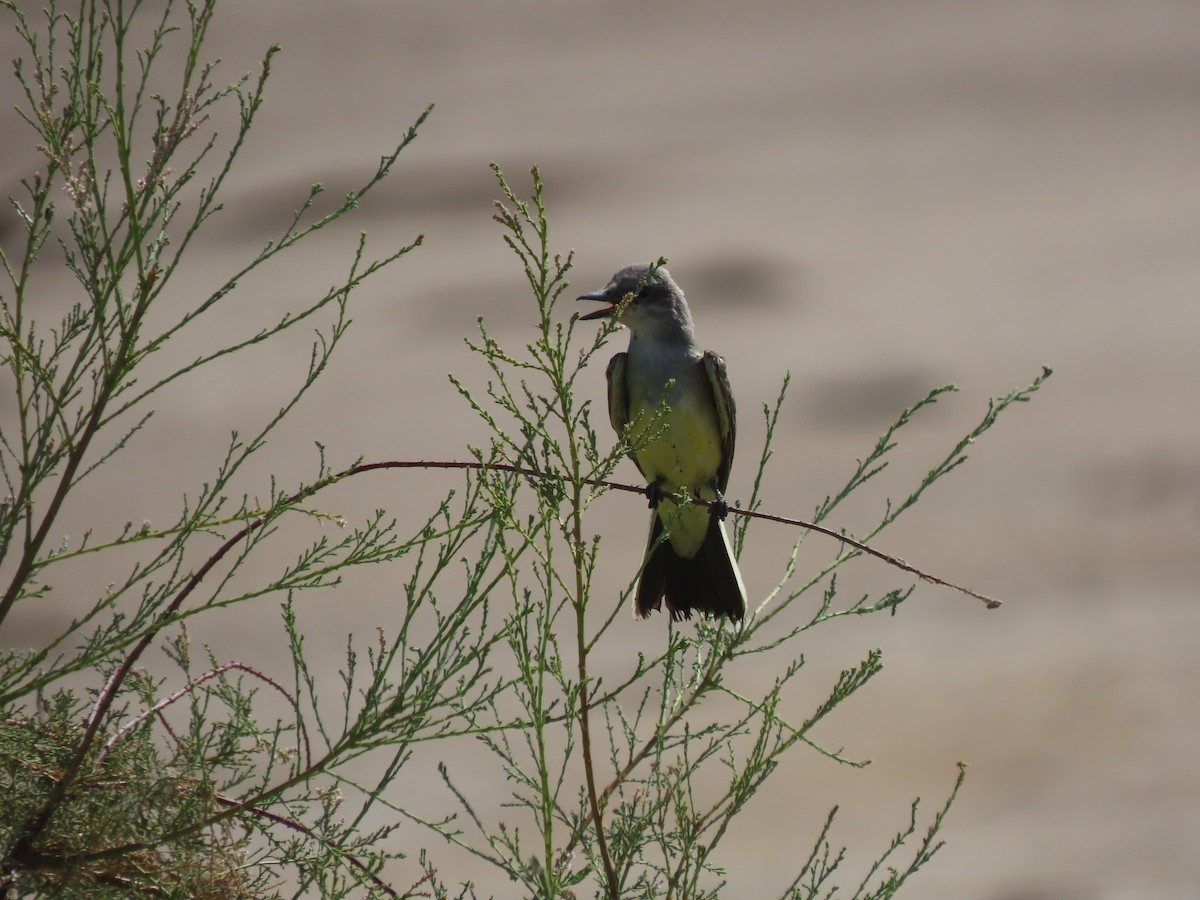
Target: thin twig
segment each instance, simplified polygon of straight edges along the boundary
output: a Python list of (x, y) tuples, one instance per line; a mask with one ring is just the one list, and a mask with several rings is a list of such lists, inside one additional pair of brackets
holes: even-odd
[[(730, 506), (729, 513), (761, 519), (811, 530), (832, 538), (856, 550), (873, 556), (926, 582), (944, 587), (982, 601), (989, 610), (1002, 606), (1002, 601), (926, 572), (907, 562), (903, 558), (884, 552), (833, 529), (804, 520)], [(561, 476), (502, 463), (483, 463), (475, 461), (448, 461), (422, 460), (418, 461), (396, 461), (364, 464), (355, 467), (346, 474), (376, 468), (448, 468), (504, 471), (545, 480), (561, 480)], [(584, 478), (584, 482), (593, 486), (641, 494), (645, 493), (645, 487), (607, 480)], [(690, 502), (707, 507), (710, 502), (699, 498), (692, 498)]]
[[(779, 523), (792, 525), (815, 531), (835, 539), (859, 551), (873, 556), (893, 566), (916, 576), (926, 582), (945, 587), (982, 601), (989, 610), (1002, 606), (1003, 602), (971, 589), (946, 580), (921, 570), (897, 556), (885, 553), (846, 535), (817, 524), (798, 519), (751, 510), (746, 510), (730, 507), (729, 512)], [(695, 503), (706, 506), (710, 505), (708, 501), (696, 499)]]
[[(126, 723), (107, 740), (97, 755), (97, 763), (103, 760), (117, 742), (143, 722), (161, 712), (168, 706), (181, 699), (204, 682), (232, 670), (239, 670), (249, 673), (274, 688), (285, 697), (294, 710), (299, 714), (299, 704), (281, 685), (265, 674), (244, 663), (238, 662), (230, 662), (202, 674)], [(302, 719), (298, 718), (300, 735), (304, 745), (306, 765), (311, 766), (312, 760), (308, 733)]]
[[(317, 834), (311, 829), (296, 820), (275, 813), (262, 807), (254, 806), (244, 807), (239, 801), (216, 794), (215, 799), (218, 804), (228, 807), (237, 807), (302, 834), (319, 842), (345, 859), (354, 867), (360, 870), (376, 887), (392, 897), (401, 897), (399, 893), (376, 875), (370, 871), (369, 867), (355, 855), (346, 851), (331, 841)], [(412, 886), (417, 887), (435, 873), (429, 872), (425, 877)]]

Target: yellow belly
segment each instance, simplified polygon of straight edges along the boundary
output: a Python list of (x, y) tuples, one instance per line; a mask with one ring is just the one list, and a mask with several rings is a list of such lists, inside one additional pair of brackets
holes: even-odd
[[(631, 421), (643, 420), (657, 437), (636, 452), (636, 459), (645, 477), (651, 482), (661, 479), (663, 494), (669, 495), (683, 490), (709, 501), (716, 497), (711, 485), (721, 462), (721, 439), (719, 425), (710, 397), (702, 394), (688, 399), (673, 397), (674, 403), (661, 421), (652, 423), (657, 406), (631, 408)], [(706, 507), (690, 506), (680, 509), (668, 501), (659, 505), (658, 513), (669, 533), (672, 546), (682, 556), (691, 557), (699, 550), (707, 534), (709, 515)], [(639, 434), (636, 424), (632, 434)]]

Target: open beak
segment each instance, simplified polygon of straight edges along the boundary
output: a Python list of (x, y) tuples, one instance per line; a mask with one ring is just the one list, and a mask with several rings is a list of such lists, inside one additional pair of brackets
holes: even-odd
[(577, 300), (599, 301), (608, 304), (605, 308), (599, 309), (581, 316), (580, 320), (592, 320), (612, 316), (616, 310), (617, 302), (609, 294), (606, 289), (603, 289), (578, 296)]

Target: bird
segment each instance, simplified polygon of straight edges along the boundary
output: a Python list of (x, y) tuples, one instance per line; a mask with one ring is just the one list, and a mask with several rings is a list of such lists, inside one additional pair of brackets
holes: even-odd
[[(684, 294), (664, 266), (636, 264), (619, 269), (604, 288), (579, 296), (578, 301), (602, 301), (607, 307), (579, 316), (582, 321), (613, 317), (630, 332), (629, 350), (616, 354), (607, 366), (608, 412), (613, 429), (631, 445), (630, 456), (647, 482), (646, 492), (652, 512), (645, 560), (633, 599), (634, 619), (646, 619), (665, 604), (673, 620), (690, 619), (693, 611), (738, 622), (745, 617), (746, 591), (724, 524), (729, 508), (724, 496), (733, 462), (736, 433), (736, 409), (723, 357), (697, 347), (693, 322)], [(709, 506), (675, 502), (678, 492), (709, 502)]]

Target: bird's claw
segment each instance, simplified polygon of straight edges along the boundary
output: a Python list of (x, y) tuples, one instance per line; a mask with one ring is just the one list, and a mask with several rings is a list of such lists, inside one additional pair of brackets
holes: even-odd
[(724, 521), (727, 517), (730, 510), (730, 506), (724, 497), (715, 479), (710, 485), (715, 495), (713, 500), (709, 502), (708, 508), (710, 515), (714, 517), (719, 521)]
[(645, 489), (645, 494), (648, 500), (648, 505), (651, 510), (656, 509), (663, 499), (664, 495), (662, 488), (661, 481), (657, 480), (648, 484)]
[(729, 513), (730, 507), (727, 501), (722, 496), (718, 495), (717, 498), (710, 502), (708, 507), (710, 515), (714, 517), (719, 521), (724, 521), (727, 517)]

